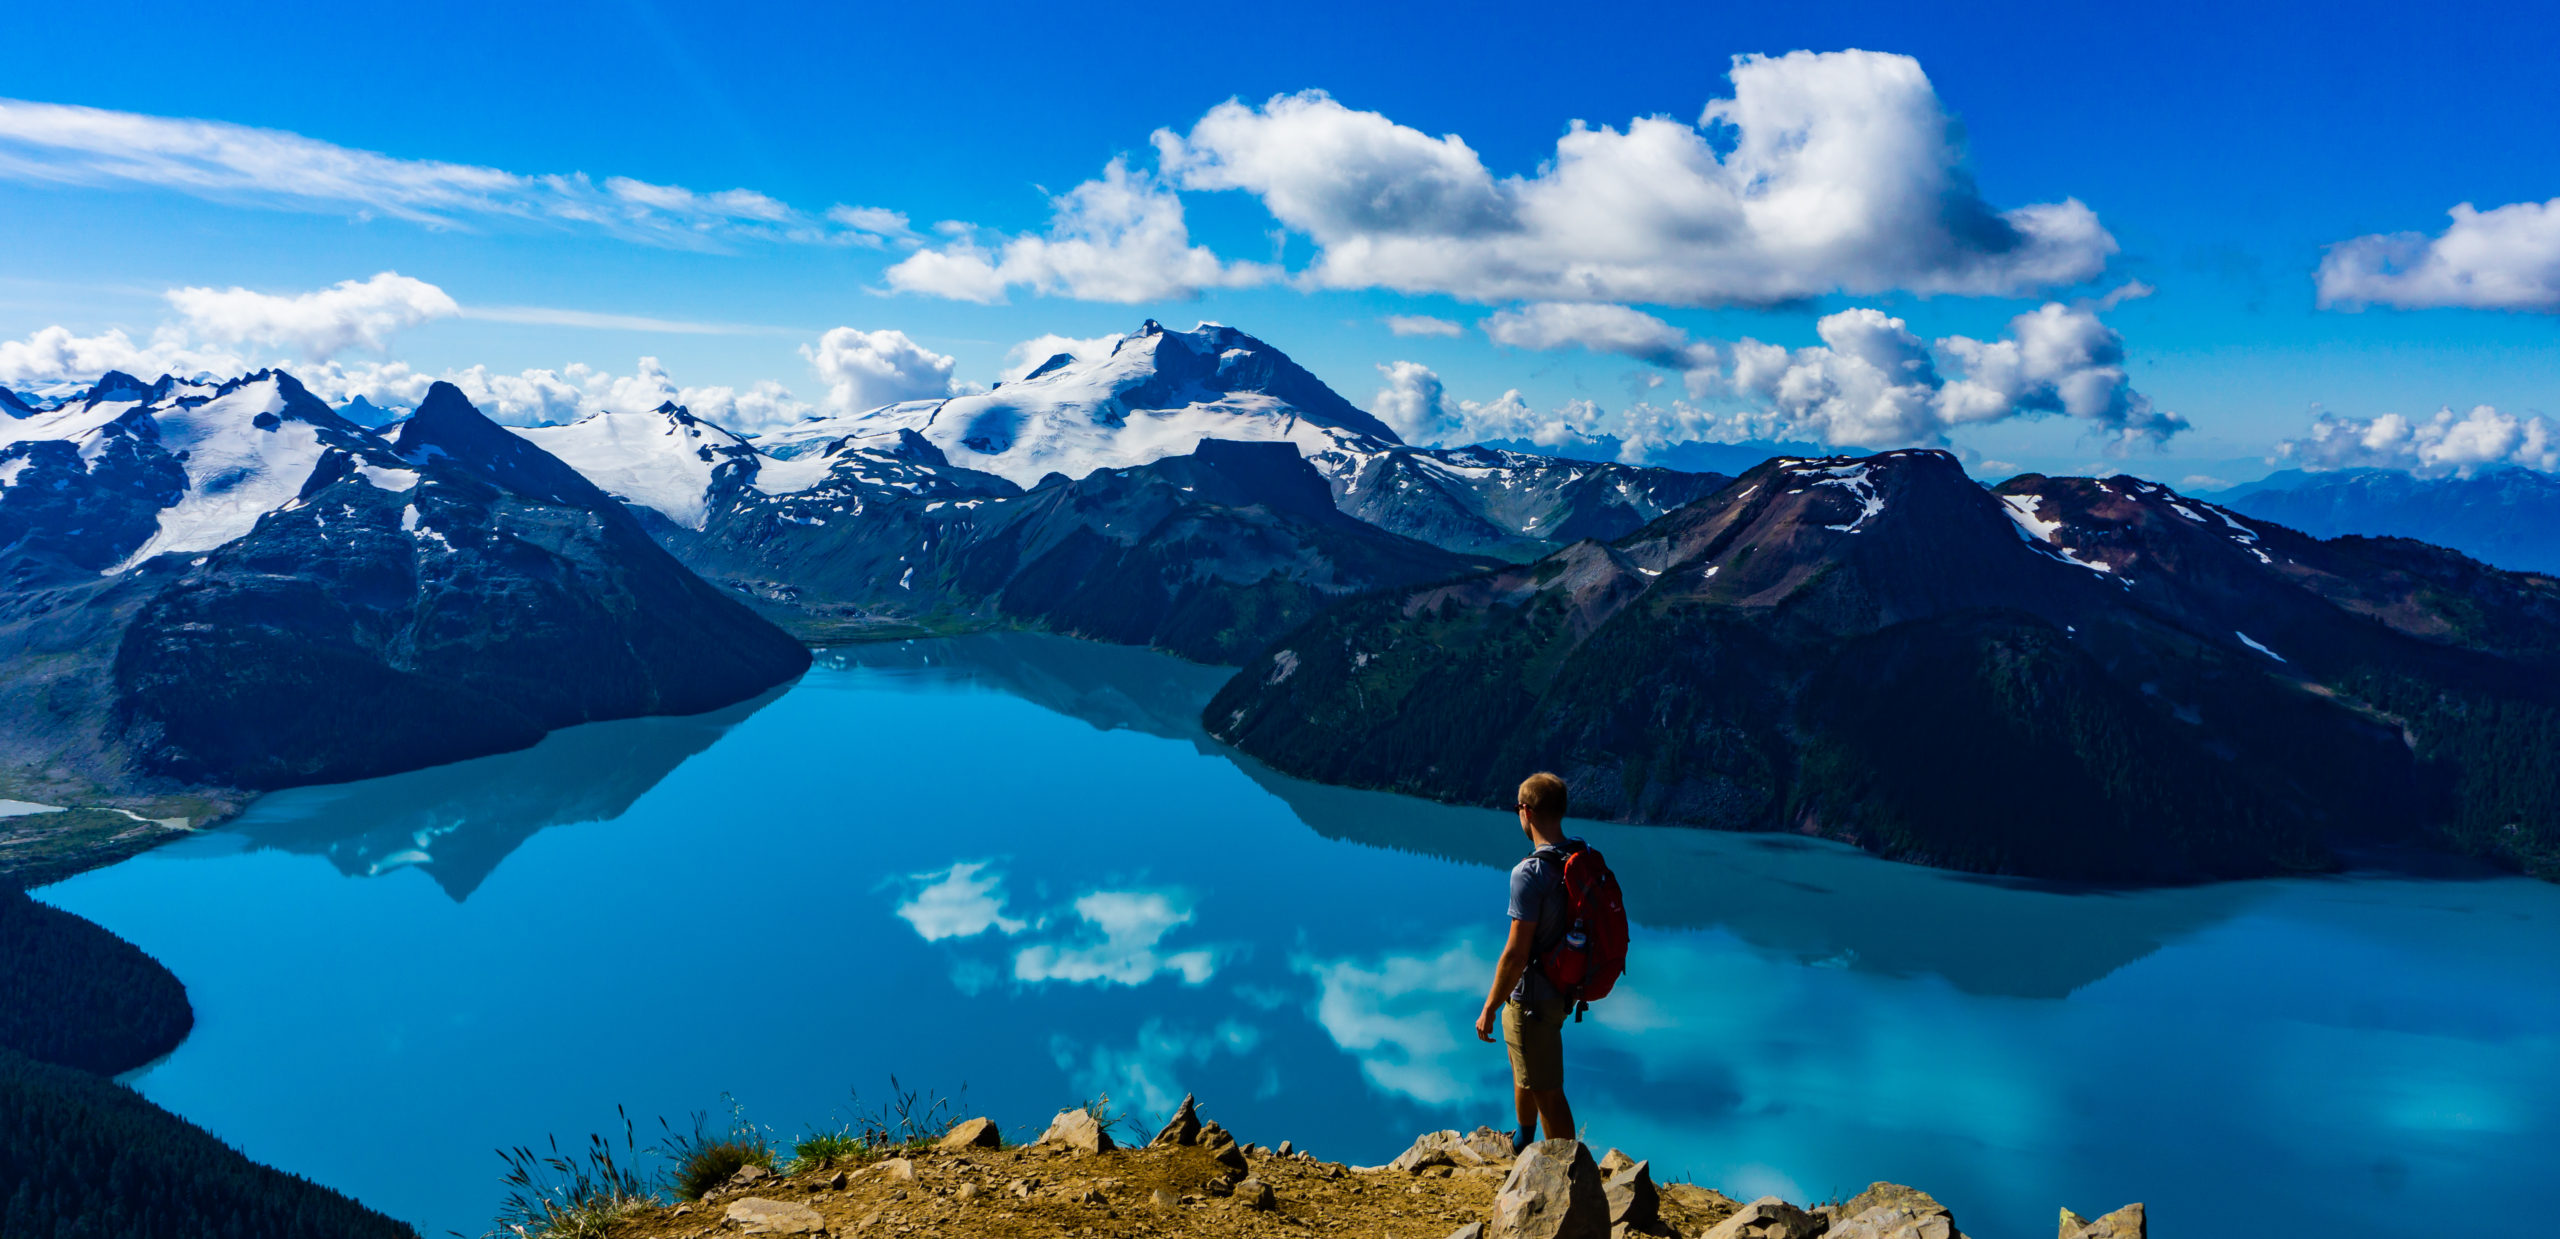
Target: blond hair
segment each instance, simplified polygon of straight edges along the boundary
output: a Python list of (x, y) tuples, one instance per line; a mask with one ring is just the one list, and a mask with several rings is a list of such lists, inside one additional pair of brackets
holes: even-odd
[(1519, 785), (1517, 794), (1518, 804), (1527, 811), (1534, 822), (1550, 828), (1560, 825), (1568, 811), (1568, 793), (1566, 784), (1559, 776), (1548, 772), (1539, 772), (1530, 776)]

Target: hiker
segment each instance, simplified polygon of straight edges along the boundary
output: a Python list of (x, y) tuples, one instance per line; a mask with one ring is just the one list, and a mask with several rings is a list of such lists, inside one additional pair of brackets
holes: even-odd
[(1531, 854), (1510, 871), (1508, 937), (1476, 1026), (1480, 1039), (1491, 1043), (1498, 1013), (1513, 1070), (1518, 1127), (1512, 1137), (1515, 1155), (1535, 1140), (1542, 1120), (1547, 1139), (1575, 1139), (1577, 1132), (1563, 1088), (1562, 1029), (1587, 1001), (1606, 996), (1625, 964), (1627, 926), (1617, 884), (1597, 851), (1562, 833), (1568, 803), (1566, 783), (1555, 774), (1540, 772), (1520, 783), (1515, 806), (1522, 831), (1532, 846)]

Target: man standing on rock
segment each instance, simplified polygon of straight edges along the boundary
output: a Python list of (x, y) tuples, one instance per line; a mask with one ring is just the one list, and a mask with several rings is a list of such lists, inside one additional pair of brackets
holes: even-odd
[(1562, 1028), (1574, 1004), (1532, 963), (1558, 946), (1566, 931), (1566, 900), (1562, 885), (1564, 858), (1585, 845), (1561, 833), (1567, 809), (1567, 787), (1559, 776), (1543, 772), (1530, 776), (1518, 789), (1516, 807), (1522, 831), (1533, 851), (1509, 873), (1509, 934), (1476, 1026), (1481, 1040), (1491, 1043), (1498, 1015), (1514, 1074), (1518, 1127), (1513, 1136), (1515, 1154), (1535, 1141), (1542, 1118), (1548, 1139), (1575, 1139), (1577, 1132), (1563, 1088)]

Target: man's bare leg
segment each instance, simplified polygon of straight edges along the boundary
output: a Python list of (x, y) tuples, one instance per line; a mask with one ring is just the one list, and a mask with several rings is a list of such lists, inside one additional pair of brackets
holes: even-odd
[(1523, 1114), (1523, 1125), (1527, 1125), (1528, 1108), (1533, 1102), (1539, 1116), (1544, 1119), (1544, 1134), (1546, 1139), (1577, 1139), (1578, 1134), (1565, 1093), (1561, 1088), (1541, 1090), (1517, 1090)]

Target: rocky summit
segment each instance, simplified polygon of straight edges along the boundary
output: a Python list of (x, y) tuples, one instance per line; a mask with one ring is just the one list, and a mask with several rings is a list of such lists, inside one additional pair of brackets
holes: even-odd
[[(1801, 1207), (1772, 1196), (1744, 1202), (1697, 1183), (1653, 1181), (1649, 1164), (1612, 1148), (1598, 1155), (1576, 1140), (1544, 1140), (1513, 1156), (1509, 1136), (1487, 1129), (1425, 1133), (1387, 1165), (1362, 1167), (1326, 1160), (1282, 1141), (1271, 1147), (1240, 1143), (1187, 1099), (1154, 1140), (1119, 1148), (1093, 1114), (1063, 1111), (1032, 1144), (1005, 1146), (984, 1141), (993, 1122), (977, 1118), (954, 1127), (952, 1137), (773, 1174), (753, 1165), (699, 1199), (646, 1207), (623, 1217), (608, 1233), (629, 1239), (700, 1239), (733, 1234), (920, 1235), (996, 1239), (1081, 1236), (1253, 1237), (1319, 1234), (1439, 1239), (1963, 1239), (1952, 1212), (1922, 1190), (1880, 1181), (1849, 1199)], [(2145, 1239), (2144, 1208), (2135, 1203), (2091, 1221), (2062, 1208), (2060, 1239)]]

